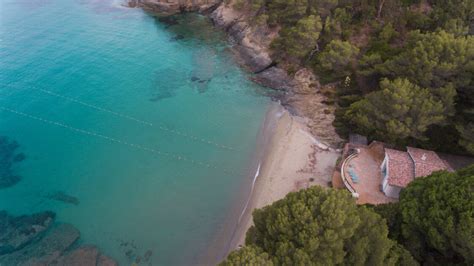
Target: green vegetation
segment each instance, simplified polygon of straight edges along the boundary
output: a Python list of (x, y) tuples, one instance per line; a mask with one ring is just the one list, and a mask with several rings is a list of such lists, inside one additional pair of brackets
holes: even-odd
[(421, 140), (425, 139), (424, 133), (427, 131), (429, 126), (439, 124), (444, 124), (449, 116), (454, 96), (454, 90), (448, 91), (451, 87), (446, 88), (448, 92), (443, 96), (447, 98), (445, 102), (450, 102), (451, 106), (446, 106), (442, 100), (432, 95), (428, 89), (423, 89), (412, 83), (406, 79), (397, 79), (393, 81), (383, 79), (380, 83), (380, 90), (369, 93), (363, 99), (356, 102), (351, 105), (346, 112), (345, 118), (357, 127), (358, 131), (393, 143), (400, 139), (412, 138)]
[(306, 55), (317, 45), (317, 41), (319, 37), (322, 26), (321, 20), (319, 16), (312, 15), (302, 19), (297, 22), (295, 26), (283, 29), (280, 33), (281, 38), (277, 39), (278, 40), (273, 43), (273, 47), (277, 49), (285, 49), (287, 53), (294, 57), (302, 59)]
[(432, 265), (443, 264), (462, 264), (473, 265), (474, 259), (474, 165), (456, 173), (438, 172), (424, 178), (419, 178), (412, 182), (406, 189), (402, 190), (399, 203), (375, 206), (374, 210), (384, 217), (388, 222), (390, 232), (389, 236), (406, 247), (416, 259)]
[(472, 265), (474, 261), (474, 165), (456, 172), (436, 172), (429, 176), (417, 179), (409, 184), (401, 193), (399, 202), (374, 206), (357, 206), (354, 200), (346, 190), (325, 189), (317, 186), (291, 194), (269, 206), (253, 211), (254, 224), (246, 234), (246, 246), (231, 253), (221, 265), (413, 265)]
[[(238, 0), (240, 7), (255, 11), (255, 21), (279, 29), (279, 36), (272, 45), (274, 60), (291, 70), (302, 66), (311, 67), (324, 83), (335, 82), (339, 85), (335, 126), (341, 135), (353, 132), (366, 134), (372, 139), (389, 140), (401, 145), (409, 144), (442, 151), (474, 154), (474, 35), (474, 24), (472, 20), (474, 12), (474, 1), (467, 0), (311, 0)], [(374, 113), (379, 110), (396, 111), (387, 117)], [(406, 97), (422, 97), (427, 99), (410, 100)], [(392, 121), (403, 118), (398, 125)], [(395, 107), (391, 105), (400, 105), (400, 110)], [(432, 114), (435, 119), (428, 119)], [(416, 124), (416, 129), (409, 126)]]
[(318, 58), (318, 65), (321, 69), (329, 74), (334, 77), (345, 77), (351, 73), (357, 56), (360, 50), (346, 41), (336, 40), (332, 40), (325, 48), (320, 54)]
[(225, 261), (220, 264), (223, 266), (237, 266), (246, 265), (273, 266), (274, 264), (270, 259), (268, 254), (264, 252), (259, 248), (254, 246), (246, 246), (241, 248), (238, 252), (232, 252)]
[(347, 191), (341, 190), (326, 189), (316, 186), (309, 189), (289, 194), (283, 199), (254, 212), (254, 224), (247, 233), (246, 246), (231, 253), (223, 265), (241, 265), (245, 264), (258, 265), (334, 265), (338, 264), (365, 265), (398, 265), (402, 263), (406, 265), (416, 265), (416, 263), (408, 252), (394, 241), (388, 238), (388, 230), (385, 220), (378, 214), (366, 207), (356, 205), (354, 200)]

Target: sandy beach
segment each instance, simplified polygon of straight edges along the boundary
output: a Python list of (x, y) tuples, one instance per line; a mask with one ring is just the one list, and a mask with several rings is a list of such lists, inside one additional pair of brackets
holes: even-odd
[(261, 208), (283, 198), (288, 193), (315, 185), (327, 187), (332, 175), (336, 161), (340, 154), (339, 152), (320, 142), (310, 134), (304, 119), (300, 117), (293, 116), (286, 110), (279, 106), (274, 108), (266, 115), (270, 117), (271, 128), (264, 134), (270, 134), (268, 142), (264, 146), (263, 156), (255, 182), (252, 193), (248, 202), (246, 209), (240, 218), (240, 221), (230, 245), (231, 249), (235, 249), (240, 245), (244, 245), (246, 232), (252, 224), (252, 211), (256, 208)]

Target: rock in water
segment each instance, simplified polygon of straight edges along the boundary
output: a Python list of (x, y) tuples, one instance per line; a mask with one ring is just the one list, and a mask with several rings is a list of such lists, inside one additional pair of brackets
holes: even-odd
[(9, 187), (14, 185), (20, 181), (21, 177), (13, 173), (13, 168), (14, 164), (17, 164), (25, 159), (25, 155), (22, 153), (17, 153), (17, 149), (19, 148), (19, 144), (15, 141), (3, 136), (0, 136), (0, 189)]
[(52, 265), (65, 266), (95, 266), (99, 255), (99, 251), (96, 247), (92, 246), (82, 246), (62, 256), (55, 261), (51, 263)]
[(79, 205), (79, 201), (78, 198), (69, 195), (61, 191), (59, 191), (48, 195), (47, 198), (53, 200), (60, 201), (66, 203), (75, 205)]
[(170, 37), (170, 41), (176, 41), (181, 40), (185, 38), (184, 35), (178, 34), (177, 35), (171, 38)]
[(176, 14), (185, 11), (195, 11), (204, 12), (212, 8), (221, 2), (220, 0), (158, 0), (129, 0), (129, 7), (141, 7), (161, 14), (170, 15)]
[(25, 215), (17, 217), (9, 216), (6, 211), (0, 211), (0, 255), (13, 252), (22, 248), (36, 239), (40, 237), (43, 232), (50, 227), (53, 222), (55, 217), (55, 213), (48, 211), (29, 215)]
[(105, 255), (101, 254), (100, 254), (98, 259), (97, 262), (97, 266), (116, 266), (119, 264), (112, 259)]
[(170, 27), (176, 25), (180, 24), (179, 23), (178, 19), (174, 16), (164, 16), (166, 17), (162, 17), (158, 18), (158, 21), (166, 25), (166, 27)]
[(51, 229), (43, 238), (38, 241), (30, 244), (23, 248), (14, 252), (1, 256), (0, 257), (0, 265), (50, 265), (56, 261), (63, 253), (69, 247), (79, 238), (80, 234), (76, 228), (69, 224), (61, 224)]
[(147, 250), (144, 255), (144, 258), (145, 262), (148, 262), (150, 259), (152, 255), (152, 251), (151, 250)]

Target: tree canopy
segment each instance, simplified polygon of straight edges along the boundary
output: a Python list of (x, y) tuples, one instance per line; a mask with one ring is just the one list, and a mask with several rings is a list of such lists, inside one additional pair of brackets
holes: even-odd
[(222, 266), (240, 266), (244, 265), (261, 266), (273, 266), (274, 264), (270, 259), (267, 253), (264, 252), (259, 248), (255, 246), (244, 246), (236, 252), (233, 252), (228, 256), (226, 260), (221, 263)]
[(319, 16), (312, 15), (301, 19), (297, 22), (295, 26), (283, 29), (280, 33), (280, 37), (273, 44), (273, 46), (283, 51), (289, 55), (293, 56), (297, 58), (304, 58), (312, 50), (317, 46), (317, 42), (322, 28), (321, 20)]
[[(401, 1), (397, 0), (317, 0), (237, 0), (254, 13), (254, 21), (265, 22), (268, 29), (278, 30), (278, 37), (272, 43), (272, 56), (274, 61), (292, 73), (302, 66), (312, 68), (323, 85), (330, 82), (336, 84), (337, 96), (329, 102), (336, 102), (336, 117), (334, 125), (339, 133), (345, 135), (350, 132), (368, 134), (369, 139), (391, 140), (399, 144), (408, 141), (412, 145), (449, 152), (474, 154), (473, 130), (474, 118), (474, 24), (472, 20), (474, 12), (473, 0), (405, 0)], [(439, 124), (436, 118), (434, 123), (427, 122), (412, 130), (405, 129), (412, 117), (405, 117), (401, 130), (393, 130), (397, 125), (377, 127), (369, 123), (350, 123), (346, 115), (349, 105), (364, 98), (357, 106), (363, 105), (367, 98), (384, 97), (383, 93), (370, 94), (385, 89), (381, 86), (384, 79), (392, 80), (405, 79), (418, 88), (422, 88), (423, 94), (427, 89), (430, 94), (429, 99), (434, 105), (425, 110), (419, 108), (411, 109), (421, 111), (423, 119), (435, 109), (443, 109), (444, 123)], [(377, 100), (381, 109), (391, 109), (390, 102), (382, 98)], [(345, 81), (348, 76), (351, 80), (348, 91)], [(444, 107), (438, 108), (436, 103), (440, 102)], [(419, 89), (414, 95), (420, 95)]]
[[(352, 104), (346, 112), (346, 118), (358, 128), (360, 132), (394, 142), (398, 140), (408, 138), (423, 139), (428, 126), (445, 123), (453, 106), (445, 106), (443, 101), (432, 95), (428, 89), (424, 89), (412, 83), (406, 79), (396, 79), (392, 81), (385, 79), (380, 82), (380, 90), (370, 93), (363, 99)], [(450, 99), (445, 100), (452, 103), (454, 95), (452, 90)]]
[(474, 259), (474, 165), (454, 173), (444, 171), (434, 173), (429, 176), (415, 179), (401, 192), (399, 203), (386, 204), (377, 206), (373, 209), (387, 219), (390, 230), (390, 237), (405, 246), (419, 261), (430, 264), (439, 264), (452, 263), (473, 265)]
[(348, 76), (351, 72), (351, 68), (350, 70), (351, 63), (354, 63), (355, 59), (359, 52), (358, 48), (345, 41), (336, 40), (332, 40), (325, 48), (320, 54), (318, 58), (320, 67), (326, 71), (336, 71), (333, 75), (342, 76)]
[(360, 265), (366, 264), (375, 265), (395, 265), (399, 262), (415, 263), (408, 253), (387, 237), (388, 233), (386, 222), (379, 215), (365, 207), (358, 207), (349, 193), (341, 190), (326, 189), (316, 186), (306, 190), (288, 194), (285, 198), (254, 212), (254, 224), (247, 233), (246, 242), (246, 247), (233, 252), (229, 256), (224, 265), (235, 263), (246, 260), (253, 260), (257, 257), (269, 258), (274, 265), (334, 265), (346, 263)]
[(402, 220), (401, 231), (406, 243), (414, 243), (406, 247), (411, 249), (413, 254), (421, 257), (425, 250), (434, 249), (444, 257), (452, 261), (462, 258), (464, 262), (470, 264), (474, 263), (474, 180), (473, 167), (465, 173), (457, 173), (439, 172), (424, 178), (417, 179), (401, 192), (400, 201), (400, 209)]

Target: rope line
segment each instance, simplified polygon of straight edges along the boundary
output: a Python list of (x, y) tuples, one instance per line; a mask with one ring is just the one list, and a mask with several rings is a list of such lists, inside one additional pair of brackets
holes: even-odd
[[(156, 154), (161, 155), (172, 158), (179, 161), (184, 161), (207, 168), (218, 169), (218, 167), (212, 164), (199, 161), (188, 158), (186, 156), (178, 155), (173, 154), (155, 149), (150, 148), (137, 144), (131, 143), (114, 138), (110, 137), (97, 133), (77, 128), (72, 127), (68, 125), (58, 122), (45, 119), (25, 113), (8, 108), (0, 106), (0, 109), (21, 116), (53, 125), (64, 128), (83, 134), (107, 140), (108, 141), (128, 146), (136, 149), (145, 151)], [(230, 173), (230, 171), (222, 170), (227, 173)]]
[(118, 117), (124, 118), (130, 120), (146, 125), (150, 126), (154, 125), (150, 122), (144, 121), (131, 116), (126, 115), (107, 109), (93, 105), (84, 102), (76, 99), (58, 94), (51, 91), (39, 88), (35, 88), (35, 89), (47, 94), (60, 98), (73, 102), (77, 103), (84, 106), (100, 111), (109, 113)]
[[(87, 103), (77, 99), (62, 95), (56, 93), (49, 90), (43, 89), (33, 86), (31, 87), (35, 90), (37, 90), (49, 95), (67, 100), (84, 106), (90, 108), (100, 111), (108, 113), (121, 118), (130, 120), (147, 126), (156, 127), (161, 130), (195, 141), (214, 146), (222, 149), (231, 150), (236, 150), (235, 148), (225, 145), (223, 145), (213, 141), (195, 136), (191, 134), (186, 133), (160, 125), (155, 126), (153, 123), (136, 118), (135, 117), (116, 112), (111, 110), (94, 105)], [(8, 86), (16, 89), (17, 87), (12, 86), (8, 84), (4, 84), (3, 86)]]

